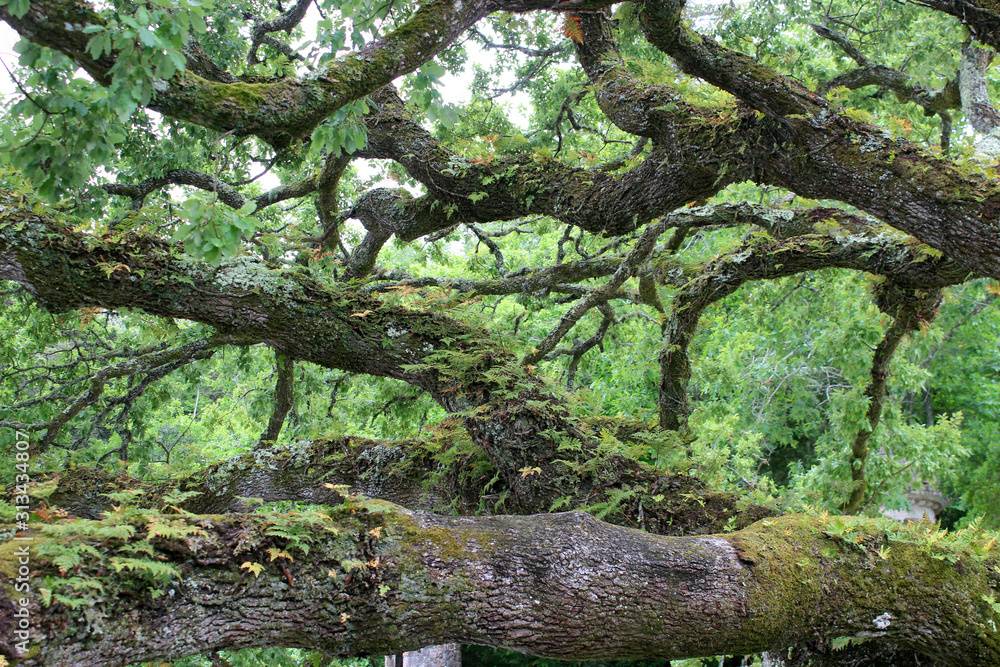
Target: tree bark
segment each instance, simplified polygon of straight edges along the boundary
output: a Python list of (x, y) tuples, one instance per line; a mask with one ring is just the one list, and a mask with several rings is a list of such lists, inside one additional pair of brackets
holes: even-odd
[[(924, 527), (892, 527), (892, 521), (851, 519), (846, 533), (841, 519), (791, 516), (765, 521), (737, 533), (698, 537), (664, 537), (608, 525), (580, 512), (516, 517), (455, 518), (408, 511), (385, 503), (350, 501), (327, 515), (145, 516), (138, 521), (123, 510), (103, 521), (49, 527), (31, 537), (31, 593), (14, 604), (10, 587), (0, 594), (0, 650), (15, 658), (17, 609), (27, 609), (31, 636), (23, 665), (113, 666), (256, 645), (302, 647), (342, 656), (398, 653), (433, 644), (464, 643), (515, 648), (530, 654), (563, 659), (676, 658), (779, 649), (817, 637), (877, 638), (915, 649), (958, 666), (1000, 663), (1000, 635), (996, 631), (996, 614), (984, 600), (997, 592), (996, 554), (983, 561), (962, 554), (954, 563), (937, 559)], [(115, 559), (128, 557), (174, 567), (176, 574), (155, 577), (139, 568), (114, 570)], [(16, 542), (9, 541), (0, 548), (3, 576), (13, 581), (17, 572)], [(86, 543), (102, 556), (84, 555), (72, 569), (55, 563), (54, 554), (79, 553)], [(174, 536), (146, 538), (146, 532), (171, 521)], [(153, 545), (147, 557), (128, 547), (141, 542)], [(53, 596), (51, 606), (42, 605), (42, 588)], [(139, 530), (130, 538), (121, 530), (131, 523)]]

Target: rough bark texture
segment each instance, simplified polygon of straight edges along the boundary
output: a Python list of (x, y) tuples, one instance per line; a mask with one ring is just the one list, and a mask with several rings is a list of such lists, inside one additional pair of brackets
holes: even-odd
[[(83, 615), (56, 600), (49, 608), (30, 602), (36, 640), (23, 665), (112, 666), (253, 644), (264, 633), (277, 645), (319, 649), (334, 655), (382, 654), (446, 642), (515, 647), (536, 655), (564, 658), (673, 658), (729, 652), (746, 653), (789, 646), (817, 635), (880, 638), (942, 658), (952, 665), (982, 665), (1000, 662), (1000, 636), (992, 628), (994, 612), (978, 598), (998, 585), (987, 564), (964, 559), (960, 565), (934, 559), (925, 547), (896, 538), (887, 554), (875, 553), (892, 539), (877, 524), (858, 522), (850, 539), (827, 535), (835, 519), (792, 517), (772, 520), (733, 534), (685, 538), (661, 537), (605, 524), (581, 512), (523, 517), (451, 518), (371, 504), (336, 510), (310, 528), (307, 554), (298, 543), (280, 537), (295, 526), (296, 516), (192, 516), (180, 520), (194, 536), (152, 540), (159, 562), (176, 566), (182, 575), (151, 582), (128, 570), (116, 573), (102, 560), (90, 559), (72, 572), (72, 578), (99, 582), (104, 588)], [(2, 592), (0, 647), (13, 658), (10, 592)], [(88, 540), (109, 557), (122, 554), (129, 540)], [(5, 576), (14, 577), (14, 542), (0, 546)], [(32, 548), (43, 551), (61, 538), (35, 534)], [(44, 556), (35, 556), (35, 568), (59, 576)], [(55, 579), (55, 592), (69, 590), (66, 579)]]
[[(159, 87), (150, 107), (167, 116), (219, 131), (259, 136), (276, 147), (282, 147), (309, 135), (313, 129), (347, 103), (374, 92), (397, 77), (415, 70), (449, 45), (479, 19), (495, 11), (548, 8), (543, 2), (537, 8), (530, 2), (453, 2), (449, 0), (434, 0), (422, 6), (407, 22), (391, 33), (336, 61), (326, 68), (322, 76), (310, 79), (291, 77), (268, 83), (231, 82), (207, 79), (191, 71), (180, 72)], [(25, 38), (62, 52), (77, 62), (97, 81), (105, 85), (111, 83), (110, 70), (115, 65), (116, 54), (104, 54), (95, 60), (86, 50), (90, 36), (82, 31), (89, 26), (104, 26), (105, 22), (86, 1), (64, 2), (52, 0), (33, 4), (23, 17), (14, 17), (6, 7), (0, 8), (0, 17)], [(565, 4), (565, 9), (590, 9), (606, 6), (608, 2), (584, 0)]]

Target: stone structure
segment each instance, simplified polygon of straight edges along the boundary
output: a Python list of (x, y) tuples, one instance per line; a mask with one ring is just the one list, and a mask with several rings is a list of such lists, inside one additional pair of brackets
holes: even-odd
[(461, 644), (444, 644), (425, 647), (417, 651), (394, 655), (385, 656), (385, 667), (461, 667)]
[(927, 482), (923, 482), (918, 488), (909, 491), (907, 495), (910, 505), (909, 509), (897, 510), (882, 509), (882, 514), (898, 521), (910, 521), (917, 522), (925, 519), (932, 523), (936, 521), (938, 516), (949, 504), (949, 498), (932, 488)]

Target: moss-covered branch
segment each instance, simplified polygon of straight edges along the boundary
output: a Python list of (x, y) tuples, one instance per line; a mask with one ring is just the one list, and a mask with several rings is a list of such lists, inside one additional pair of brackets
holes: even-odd
[[(195, 514), (245, 512), (258, 502), (295, 501), (332, 506), (339, 504), (347, 493), (393, 502), (412, 509), (455, 512), (464, 515), (496, 513), (509, 505), (501, 497), (510, 492), (478, 447), (456, 432), (424, 440), (375, 440), (348, 436), (302, 441), (275, 447), (258, 446), (251, 452), (216, 463), (177, 482), (147, 482), (90, 468), (76, 468), (53, 479), (44, 500), (49, 509), (86, 519), (97, 519), (112, 510), (114, 494), (129, 491), (138, 507), (157, 509), (172, 504)], [(743, 502), (736, 495), (708, 487), (700, 479), (681, 474), (666, 474), (628, 457), (636, 436), (612, 421), (590, 426), (617, 433), (623, 442), (615, 446), (591, 444), (561, 466), (573, 490), (560, 500), (560, 507), (591, 507), (611, 522), (667, 535), (703, 534), (744, 527), (775, 512), (769, 508)], [(549, 511), (552, 502), (537, 497), (535, 505), (524, 501), (519, 510), (527, 514)], [(166, 497), (184, 493), (182, 501), (168, 503)]]
[[(159, 83), (150, 107), (170, 117), (222, 132), (259, 136), (275, 146), (285, 146), (294, 140), (308, 137), (314, 128), (344, 105), (376, 91), (398, 77), (417, 70), (483, 17), (496, 11), (550, 8), (548, 3), (522, 2), (506, 3), (501, 0), (476, 0), (472, 1), (432, 0), (421, 5), (409, 19), (385, 36), (331, 62), (318, 77), (287, 77), (264, 83), (230, 81), (216, 75), (215, 80), (196, 75), (197, 68), (189, 69)], [(103, 85), (109, 85), (117, 54), (108, 52), (95, 59), (86, 49), (91, 34), (83, 32), (84, 28), (106, 24), (87, 0), (35, 2), (24, 16), (14, 17), (7, 7), (0, 7), (0, 17), (24, 38), (65, 53)], [(601, 0), (569, 0), (561, 9), (591, 9), (611, 4)]]
[(651, 44), (674, 59), (686, 73), (700, 78), (723, 90), (731, 93), (772, 118), (778, 118), (790, 115), (815, 115), (827, 108), (827, 102), (794, 79), (783, 76), (761, 65), (751, 57), (720, 45), (713, 39), (704, 38), (684, 24), (681, 18), (685, 0), (647, 0), (640, 5), (639, 13), (641, 25), (647, 39)]
[[(569, 420), (566, 408), (529, 370), (518, 366), (515, 356), (490, 338), (488, 332), (431, 312), (390, 304), (353, 286), (330, 287), (300, 268), (278, 269), (251, 257), (240, 257), (215, 267), (182, 258), (177, 247), (150, 237), (93, 236), (71, 229), (66, 223), (40, 215), (8, 193), (0, 223), (0, 277), (23, 284), (44, 308), (57, 313), (87, 306), (139, 308), (154, 315), (192, 320), (212, 326), (232, 344), (265, 343), (285, 357), (352, 372), (400, 379), (423, 389), (447, 410), (457, 414), (475, 443), (480, 446), (511, 489), (513, 505), (549, 502), (565, 493), (553, 432), (570, 439), (587, 439)], [(548, 473), (543, 481), (521, 475), (522, 469), (539, 466)]]
[(891, 360), (900, 342), (919, 328), (930, 324), (936, 315), (942, 296), (940, 290), (927, 291), (901, 288), (890, 281), (874, 286), (874, 300), (881, 310), (894, 318), (873, 353), (870, 374), (870, 382), (864, 393), (869, 402), (865, 418), (866, 423), (860, 428), (851, 446), (850, 467), (853, 486), (849, 497), (842, 507), (845, 513), (852, 514), (861, 510), (866, 499), (867, 487), (865, 468), (868, 455), (868, 443), (873, 432), (880, 422), (884, 401), (888, 392), (888, 379)]
[[(884, 639), (944, 659), (955, 666), (992, 664), (1000, 660), (996, 613), (987, 600), (997, 595), (996, 557), (982, 535), (942, 543), (922, 526), (906, 529), (887, 521), (792, 517), (764, 521), (737, 533), (693, 538), (660, 537), (608, 525), (580, 512), (522, 517), (451, 518), (352, 500), (332, 511), (275, 515), (165, 515), (122, 508), (106, 521), (54, 525), (29, 533), (30, 543), (10, 540), (0, 547), (0, 566), (6, 579), (16, 577), (18, 548), (29, 543), (32, 590), (15, 606), (10, 588), (0, 594), (0, 647), (10, 659), (17, 656), (14, 609), (27, 609), (31, 632), (22, 665), (112, 666), (253, 645), (302, 647), (342, 656), (394, 653), (434, 643), (453, 642), (512, 647), (532, 654), (565, 659), (674, 658), (780, 649), (816, 636)], [(82, 602), (88, 613), (70, 608)]]
[(391, 159), (404, 166), (413, 177), (427, 187), (428, 195), (412, 199), (398, 192), (391, 200), (386, 196), (380, 210), (392, 212), (394, 235), (408, 241), (462, 222), (481, 223), (514, 219), (530, 215), (547, 215), (590, 232), (611, 235), (624, 235), (695, 200), (706, 199), (732, 182), (749, 178), (749, 173), (734, 165), (724, 168), (718, 156), (733, 153), (746, 146), (755, 128), (737, 124), (702, 125), (694, 120), (680, 127), (670, 145), (657, 145), (637, 166), (620, 175), (566, 165), (559, 161), (537, 155), (497, 156), (487, 160), (470, 160), (448, 149), (427, 132), (404, 106), (395, 91), (386, 87), (371, 98), (378, 107), (367, 120), (369, 146), (359, 154), (364, 157)]
[(734, 167), (751, 162), (755, 169), (753, 181), (763, 184), (776, 184), (814, 199), (832, 199), (848, 203), (944, 252), (971, 269), (988, 276), (1000, 275), (1000, 184), (926, 152), (904, 140), (891, 137), (879, 129), (837, 111), (828, 102), (793, 79), (764, 66), (744, 54), (723, 47), (714, 40), (703, 38), (680, 22), (681, 0), (652, 0), (643, 5), (640, 15), (645, 36), (652, 44), (675, 59), (683, 70), (731, 93), (766, 116), (754, 133), (763, 141), (747, 140), (742, 151), (717, 157)]
[(142, 208), (145, 198), (150, 194), (168, 185), (188, 185), (217, 195), (220, 202), (234, 209), (239, 209), (249, 201), (254, 202), (257, 211), (274, 204), (290, 199), (303, 197), (317, 190), (319, 177), (310, 177), (287, 184), (279, 185), (261, 194), (249, 199), (240, 193), (232, 186), (215, 176), (189, 169), (176, 169), (165, 172), (161, 177), (153, 177), (134, 184), (106, 184), (101, 187), (109, 194), (128, 197), (132, 200), (131, 208), (136, 211)]
[[(687, 389), (691, 371), (688, 349), (704, 308), (732, 294), (747, 281), (779, 278), (823, 267), (849, 268), (889, 277), (895, 288), (935, 292), (942, 287), (963, 282), (971, 275), (960, 265), (945, 258), (928, 256), (920, 248), (872, 228), (855, 217), (838, 211), (818, 209), (805, 214), (800, 220), (804, 222), (812, 218), (816, 225), (810, 232), (779, 240), (764, 236), (750, 239), (744, 246), (713, 261), (677, 294), (673, 302), (672, 316), (665, 328), (665, 343), (660, 355), (661, 374), (659, 403), (660, 425), (671, 430), (685, 428), (688, 412)], [(926, 309), (918, 307), (918, 312), (926, 315)], [(911, 325), (912, 316), (905, 319)]]
[(604, 13), (590, 13), (578, 16), (583, 40), (575, 44), (577, 58), (594, 87), (594, 94), (601, 109), (614, 124), (626, 132), (662, 142), (674, 143), (673, 133), (676, 129), (688, 125), (692, 118), (697, 118), (705, 112), (689, 104), (675, 90), (661, 83), (654, 85), (641, 81), (635, 77), (621, 57), (613, 35), (611, 21)]

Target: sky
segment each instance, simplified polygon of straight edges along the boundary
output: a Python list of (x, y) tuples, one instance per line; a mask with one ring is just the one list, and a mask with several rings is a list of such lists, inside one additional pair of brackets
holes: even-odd
[[(0, 22), (0, 57), (7, 66), (12, 69), (17, 62), (18, 55), (14, 52), (13, 47), (15, 43), (20, 39), (17, 33), (4, 22)], [(0, 75), (0, 95), (6, 96), (12, 94), (16, 89), (9, 76), (4, 71)]]

